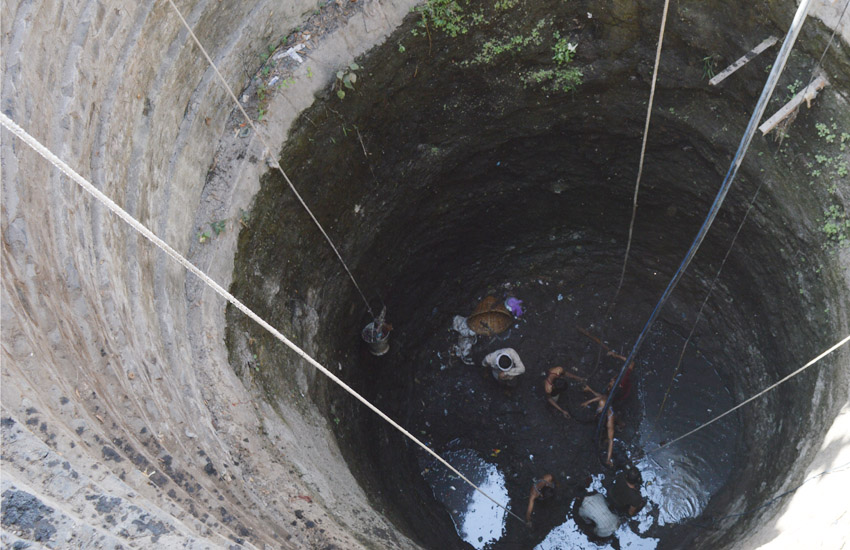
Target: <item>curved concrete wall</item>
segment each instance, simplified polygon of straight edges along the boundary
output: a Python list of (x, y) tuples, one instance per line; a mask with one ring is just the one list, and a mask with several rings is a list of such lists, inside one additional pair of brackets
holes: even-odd
[[(3, 515), (20, 512), (10, 528), (4, 518), (3, 543), (36, 539), (49, 546), (226, 547), (238, 543), (249, 547), (338, 548), (415, 546), (372, 508), (342, 459), (322, 417), (310, 407), (275, 410), (232, 373), (224, 343), (224, 303), (101, 208), (32, 151), (2, 131), (2, 351)], [(256, 193), (266, 153), (253, 135), (242, 136), (229, 99), (165, 1), (66, 2), (4, 0), (2, 8), (2, 110), (125, 208), (226, 287), (230, 283), (239, 213)], [(261, 54), (316, 9), (312, 1), (199, 2), (177, 2), (232, 86), (238, 89), (259, 66)], [(335, 69), (379, 41), (397, 26), (413, 2), (374, 0), (344, 18), (310, 50), (310, 73), (301, 65), (289, 93), (272, 99), (262, 130), (276, 152), (291, 121), (333, 77)], [(212, 221), (229, 219), (226, 233), (200, 247), (197, 234)], [(826, 2), (824, 21), (835, 21), (836, 7)]]
[[(380, 541), (380, 547), (409, 546), (368, 504), (324, 429), (324, 419), (306, 414), (289, 416), (287, 424), (243, 387), (228, 364), (223, 339), (224, 303), (112, 216), (28, 148), (3, 131), (3, 176), (3, 494), (23, 496), (15, 491), (34, 494), (50, 509), (55, 532), (43, 525), (42, 534), (62, 545), (83, 546), (96, 540), (108, 548), (121, 544), (206, 547), (244, 542), (249, 547), (359, 547), (361, 541)], [(209, 246), (195, 248), (199, 225), (237, 214), (258, 188), (263, 150), (253, 135), (238, 140), (243, 153), (228, 159), (228, 176), (220, 196), (204, 194), (208, 168), (216, 162), (233, 104), (167, 2), (3, 2), (3, 111), (146, 225), (223, 284), (229, 285), (236, 230), (233, 225)], [(200, 2), (177, 3), (231, 85), (238, 90), (261, 63), (261, 54), (296, 27), (316, 6), (314, 2)], [(409, 2), (371, 2), (340, 21), (337, 30), (311, 43), (311, 79), (302, 66), (289, 93), (272, 102), (262, 130), (277, 151), (292, 119), (329, 80), (335, 69), (386, 36), (409, 10)], [(32, 540), (36, 531), (21, 527), (20, 537)], [(4, 543), (15, 539), (13, 529), (3, 534)]]

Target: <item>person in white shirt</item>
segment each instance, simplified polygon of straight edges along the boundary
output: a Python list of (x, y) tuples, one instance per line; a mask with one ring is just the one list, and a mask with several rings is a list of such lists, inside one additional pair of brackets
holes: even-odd
[(511, 348), (503, 348), (487, 355), (483, 361), (483, 365), (490, 368), (493, 376), (500, 384), (511, 386), (516, 384), (516, 378), (525, 372), (525, 368), (516, 351)]
[(586, 522), (592, 524), (596, 536), (603, 538), (609, 537), (616, 531), (619, 526), (619, 517), (611, 511), (604, 496), (598, 493), (594, 493), (583, 498), (578, 511), (579, 516)]

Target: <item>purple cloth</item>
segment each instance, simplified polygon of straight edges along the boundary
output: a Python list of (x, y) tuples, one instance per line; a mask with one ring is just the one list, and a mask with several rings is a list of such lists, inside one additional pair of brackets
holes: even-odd
[(510, 297), (505, 301), (505, 305), (516, 317), (520, 317), (524, 312), (522, 305), (522, 301), (514, 297)]

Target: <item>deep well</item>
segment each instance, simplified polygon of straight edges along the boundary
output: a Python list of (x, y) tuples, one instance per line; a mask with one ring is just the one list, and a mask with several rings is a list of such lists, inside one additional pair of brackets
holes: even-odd
[[(622, 265), (662, 3), (509, 1), (423, 19), (410, 2), (177, 2), (180, 8), (267, 138), (272, 156), (244, 126), (224, 90), (167, 2), (3, 2), (2, 111), (300, 346), (440, 451), (451, 451), (455, 437), (481, 452), (503, 446), (490, 460), (509, 474), (510, 507), (522, 515), (532, 476), (567, 467), (527, 460), (511, 430), (524, 423), (551, 439), (553, 458), (574, 460), (557, 502), (567, 503), (587, 474), (604, 472), (592, 449), (590, 425), (570, 424), (541, 405), (539, 373), (560, 362), (588, 374), (597, 350), (574, 326), (591, 327), (621, 351), (632, 342), (697, 230), (726, 170), (778, 49), (771, 48), (714, 88), (706, 80), (770, 35), (783, 37), (794, 11), (793, 2), (686, 1), (671, 4), (629, 267), (611, 322), (604, 320)], [(2, 544), (33, 540), (50, 547), (448, 548), (465, 546), (422, 474), (421, 456), (400, 435), (137, 235), (4, 129), (2, 147), (2, 298)], [(654, 337), (678, 351), (759, 182), (764, 183), (696, 330), (693, 347), (717, 372), (731, 404), (742, 400), (797, 368), (848, 333), (850, 163), (850, 27), (846, 16), (822, 64), (830, 84), (790, 125), (782, 142), (758, 134), (714, 227), (664, 312)], [(818, 508), (847, 475), (832, 473), (765, 507), (761, 505), (815, 474), (847, 463), (848, 346), (738, 413), (722, 452), (729, 470), (696, 516), (659, 532), (659, 548), (752, 548), (769, 542), (781, 548), (809, 540), (840, 541), (847, 531), (846, 501)], [(508, 293), (523, 298), (529, 311), (512, 332), (529, 364), (521, 388), (501, 393), (480, 369), (447, 357), (454, 314), (468, 315), (483, 296)], [(363, 302), (323, 238), (266, 160), (277, 157), (345, 257), (374, 308), (386, 303), (393, 330), (390, 353), (378, 359), (366, 353), (358, 333), (369, 320)], [(804, 28), (767, 114), (771, 114), (808, 81), (845, 3), (818, 3)], [(641, 417), (658, 410), (643, 385), (617, 443), (628, 448)], [(547, 534), (539, 520), (531, 532), (510, 518), (503, 548), (531, 548)], [(650, 360), (663, 345), (642, 354), (636, 374), (668, 381), (673, 365)], [(305, 40), (304, 63), (270, 54)], [(554, 60), (560, 39), (577, 46), (573, 60), (560, 64)], [(488, 440), (503, 415), (510, 416), (507, 440)], [(500, 343), (481, 338), (473, 354), (476, 362)], [(592, 382), (603, 386), (612, 365), (606, 362)], [(695, 414), (682, 402), (665, 415)], [(357, 75), (350, 90), (337, 75)]]

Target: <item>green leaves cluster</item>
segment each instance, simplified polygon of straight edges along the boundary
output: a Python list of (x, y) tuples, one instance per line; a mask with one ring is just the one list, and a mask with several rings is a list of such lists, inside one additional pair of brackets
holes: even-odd
[[(437, 30), (443, 31), (452, 37), (467, 33), (471, 22), (469, 17), (464, 12), (463, 8), (458, 0), (429, 0), (414, 9), (422, 16), (417, 26), (427, 32), (429, 31), (429, 26)], [(413, 34), (418, 34), (415, 28)]]
[(348, 65), (348, 70), (339, 70), (336, 74), (337, 81), (336, 82), (337, 92), (336, 92), (339, 99), (344, 99), (346, 93), (343, 88), (354, 91), (354, 85), (357, 81), (357, 75), (354, 71), (358, 70), (361, 68), (357, 63), (353, 62)]
[(844, 209), (837, 204), (833, 204), (824, 211), (824, 217), (822, 221), (821, 230), (825, 235), (828, 241), (841, 247), (847, 247), (850, 243), (850, 219)]
[(573, 59), (577, 48), (577, 44), (573, 44), (569, 42), (564, 38), (560, 38), (553, 47), (552, 50), (554, 54), (553, 59), (557, 65), (562, 66), (570, 63)]

